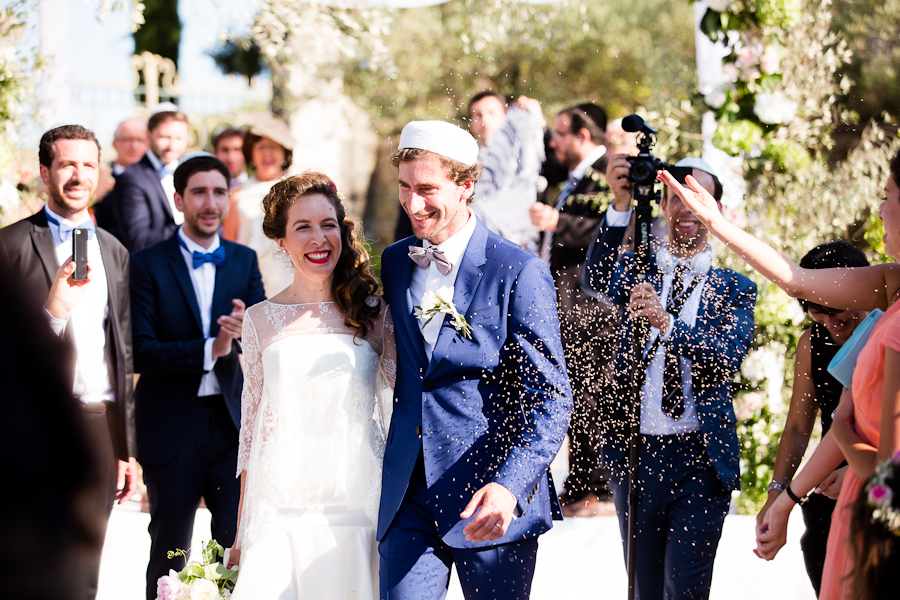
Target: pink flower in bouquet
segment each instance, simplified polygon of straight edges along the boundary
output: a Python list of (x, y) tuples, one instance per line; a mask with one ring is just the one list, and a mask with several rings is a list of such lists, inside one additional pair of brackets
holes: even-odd
[(218, 588), (213, 582), (205, 579), (195, 579), (189, 586), (190, 595), (189, 596), (190, 600), (216, 600), (221, 598)]
[(890, 500), (891, 491), (887, 487), (880, 485), (874, 485), (869, 492), (869, 502), (875, 506), (881, 506), (886, 501)]
[(160, 577), (157, 584), (157, 600), (177, 600), (186, 590), (180, 580), (177, 572), (173, 570), (169, 570), (169, 575)]

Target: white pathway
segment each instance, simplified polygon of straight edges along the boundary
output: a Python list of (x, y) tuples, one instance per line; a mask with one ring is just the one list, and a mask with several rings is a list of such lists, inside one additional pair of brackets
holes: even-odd
[[(627, 582), (616, 517), (598, 517), (587, 519), (570, 519), (558, 524), (541, 538), (532, 596), (534, 600), (574, 598), (626, 599)], [(772, 562), (762, 561), (753, 554), (755, 521), (754, 517), (731, 515), (727, 517), (715, 567), (711, 598), (715, 600), (757, 600), (763, 594), (786, 600), (816, 600), (806, 575), (799, 547), (799, 538), (803, 530), (801, 514), (793, 514), (787, 545)], [(113, 510), (108, 530), (101, 569), (98, 600), (142, 600), (144, 596), (144, 576), (150, 543), (148, 531), (149, 515), (139, 512), (139, 503), (130, 502)], [(209, 511), (200, 509), (195, 523), (193, 547), (199, 547), (201, 540), (209, 539)], [(463, 597), (454, 576), (448, 596), (448, 600), (462, 600)]]

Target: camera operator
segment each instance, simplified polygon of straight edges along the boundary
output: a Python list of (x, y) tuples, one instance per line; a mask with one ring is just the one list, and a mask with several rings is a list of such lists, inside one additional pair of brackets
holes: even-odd
[[(607, 298), (621, 312), (622, 320), (616, 347), (613, 380), (600, 398), (603, 422), (601, 457), (611, 472), (610, 482), (623, 539), (627, 542), (629, 474), (628, 458), (629, 425), (636, 416), (631, 384), (634, 367), (634, 319), (647, 319), (651, 332), (644, 348), (645, 371), (640, 397), (640, 453), (638, 489), (642, 497), (636, 516), (636, 592), (641, 600), (669, 598), (709, 598), (713, 564), (732, 491), (739, 488), (739, 448), (731, 390), (732, 380), (752, 343), (756, 284), (734, 271), (712, 267), (713, 254), (708, 231), (672, 191), (666, 188), (660, 205), (668, 226), (668, 238), (651, 257), (648, 281), (635, 285), (633, 253), (618, 254), (632, 208), (631, 164), (623, 154), (610, 158), (606, 177), (616, 198), (599, 225), (585, 263), (583, 286), (586, 292)], [(683, 181), (688, 173), (720, 200), (722, 188), (712, 169), (700, 158), (679, 161), (672, 173)]]

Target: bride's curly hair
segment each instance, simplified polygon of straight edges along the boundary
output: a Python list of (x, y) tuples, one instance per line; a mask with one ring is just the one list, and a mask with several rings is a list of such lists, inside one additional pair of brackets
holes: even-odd
[(380, 313), (380, 303), (369, 300), (379, 292), (379, 283), (371, 272), (369, 254), (358, 235), (356, 222), (347, 216), (342, 199), (333, 181), (327, 176), (319, 172), (309, 171), (298, 175), (285, 178), (273, 186), (262, 202), (264, 216), (262, 228), (265, 235), (272, 240), (283, 239), (286, 235), (288, 212), (295, 201), (304, 196), (320, 194), (328, 199), (334, 208), (340, 229), (342, 248), (333, 274), (331, 290), (333, 299), (344, 318), (345, 325), (354, 329), (357, 336), (365, 337), (374, 325)]

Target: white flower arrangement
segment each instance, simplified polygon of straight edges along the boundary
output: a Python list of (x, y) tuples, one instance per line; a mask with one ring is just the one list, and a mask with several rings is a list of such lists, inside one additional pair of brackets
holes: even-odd
[(732, 4), (733, 0), (705, 0), (708, 7), (720, 13), (725, 11)]
[(452, 326), (466, 338), (472, 338), (472, 329), (464, 317), (457, 310), (453, 302), (453, 289), (448, 286), (443, 286), (435, 290), (429, 290), (425, 292), (420, 306), (415, 306), (415, 315), (417, 319), (427, 318), (422, 328), (428, 325), (434, 317), (444, 314), (450, 315)]
[(787, 98), (780, 90), (775, 92), (761, 92), (756, 94), (756, 100), (754, 106), (754, 112), (761, 122), (768, 124), (786, 124), (791, 122), (794, 118), (799, 104)]
[[(228, 569), (217, 559), (224, 558), (225, 552), (221, 545), (214, 540), (210, 540), (202, 551), (202, 562), (189, 562), (180, 573), (170, 569), (169, 575), (160, 577), (157, 583), (157, 600), (230, 600), (239, 569)], [(189, 551), (179, 550), (168, 552), (169, 559), (179, 556), (187, 556)]]

